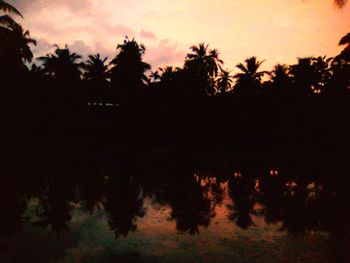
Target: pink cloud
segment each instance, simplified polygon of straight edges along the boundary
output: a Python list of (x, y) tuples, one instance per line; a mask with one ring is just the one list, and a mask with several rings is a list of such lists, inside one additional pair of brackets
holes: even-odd
[(153, 32), (149, 31), (141, 30), (140, 34), (141, 38), (149, 39), (151, 40), (155, 40), (156, 38), (155, 34)]
[(84, 57), (88, 57), (87, 56), (95, 53), (95, 51), (88, 45), (83, 41), (79, 40), (72, 43), (72, 44), (68, 46), (72, 52), (78, 53), (80, 55)]
[(150, 46), (150, 47), (146, 49), (145, 60), (149, 63), (154, 67), (162, 67), (171, 65), (172, 66), (181, 66), (183, 63), (186, 53), (186, 51), (178, 49), (177, 44), (173, 43), (166, 39), (163, 39), (158, 42), (156, 46)]
[(28, 13), (49, 7), (64, 7), (70, 10), (71, 11), (77, 13), (75, 12), (85, 11), (91, 7), (92, 5), (92, 1), (90, 0), (62, 0), (58, 1), (46, 0), (30, 0), (32, 1), (24, 0), (8, 0), (9, 3), (15, 5), (21, 11), (26, 15), (26, 13)]
[(111, 24), (103, 20), (98, 17), (94, 17), (92, 20), (92, 24), (88, 29), (88, 31), (93, 32), (97, 29), (105, 34), (109, 36), (123, 36), (135, 37), (136, 34), (134, 30), (127, 26), (122, 24)]
[(35, 57), (42, 56), (43, 56), (50, 52), (53, 48), (53, 44), (46, 40), (47, 39), (41, 38), (40, 39), (36, 39), (37, 41), (37, 45), (32, 47), (32, 51)]

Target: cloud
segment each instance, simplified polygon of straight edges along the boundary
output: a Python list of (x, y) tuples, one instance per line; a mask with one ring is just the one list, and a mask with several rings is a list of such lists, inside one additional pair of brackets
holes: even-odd
[(9, 3), (12, 4), (17, 7), (20, 11), (24, 13), (25, 15), (30, 13), (31, 12), (36, 11), (47, 8), (50, 8), (54, 7), (55, 8), (60, 7), (65, 8), (73, 12), (78, 12), (85, 11), (92, 7), (92, 1), (90, 0), (60, 0), (56, 1), (48, 0), (30, 0), (32, 1), (24, 0), (8, 0)]
[(108, 59), (112, 59), (114, 55), (113, 49), (108, 49), (103, 43), (99, 42), (95, 42), (94, 47), (95, 53), (97, 53), (101, 54), (102, 57), (107, 57)]
[[(87, 59), (88, 55), (100, 53), (102, 57), (107, 57), (110, 61), (116, 53), (115, 50), (110, 48), (101, 42), (96, 42), (90, 45), (85, 42), (81, 40), (77, 40), (69, 43), (53, 43), (44, 38), (39, 38), (41, 39), (37, 39), (37, 45), (32, 48), (33, 53), (35, 57), (43, 56), (54, 51), (55, 47), (54, 45), (57, 44), (62, 48), (67, 44), (69, 49), (74, 52), (82, 56), (83, 61)], [(154, 69), (161, 67), (172, 65), (175, 66), (181, 66), (184, 60), (186, 52), (178, 48), (177, 44), (165, 39), (159, 41), (154, 45), (146, 47), (146, 52), (144, 57), (144, 61), (151, 64)]]
[(113, 56), (113, 50), (109, 50), (100, 42), (95, 42), (94, 44), (90, 45), (86, 44), (84, 41), (78, 40), (68, 45), (71, 51), (77, 53), (82, 56), (83, 59), (85, 59), (90, 55), (94, 55), (98, 53), (103, 57), (108, 57), (110, 60)]
[[(291, 60), (298, 56), (306, 56), (324, 54), (333, 56), (339, 53), (341, 49), (337, 45), (340, 38), (348, 32), (348, 24), (340, 21), (350, 21), (350, 5), (340, 12), (332, 7), (332, 1), (321, 0), (295, 1), (261, 0), (220, 0), (216, 1), (208, 0), (131, 0), (127, 1), (111, 0), (7, 0), (18, 8), (24, 15), (25, 19), (16, 18), (25, 28), (30, 30), (32, 37), (37, 39), (41, 42), (57, 43), (61, 45), (67, 43), (82, 49), (80, 53), (97, 52), (111, 56), (115, 50), (117, 44), (122, 42), (126, 35), (143, 43), (147, 46), (146, 59), (155, 67), (171, 64), (182, 65), (187, 47), (202, 42), (207, 42), (213, 48), (218, 48), (228, 68), (234, 68), (237, 63), (252, 55), (261, 57), (267, 60), (263, 65), (264, 69), (268, 69), (282, 57)], [(49, 48), (43, 43), (35, 47), (35, 53), (39, 53)]]
[(49, 43), (50, 42), (43, 38), (39, 38), (41, 39), (37, 39), (37, 45), (32, 47), (32, 51), (35, 57), (38, 57), (43, 56), (52, 51), (54, 48), (53, 44)]
[[(94, 27), (98, 27), (99, 29), (103, 31), (107, 34), (113, 36), (121, 36), (135, 37), (136, 34), (135, 33), (131, 28), (121, 24), (110, 24), (104, 21), (93, 21), (94, 23)], [(91, 30), (93, 29), (92, 27)]]
[[(59, 43), (58, 44), (60, 48), (64, 48), (65, 45), (68, 44), (67, 45), (71, 52), (74, 52), (82, 56), (83, 59), (86, 59), (88, 55), (99, 53), (103, 56), (106, 56), (111, 55), (112, 52), (108, 52), (105, 48), (104, 46), (97, 42), (96, 41), (95, 45), (91, 46), (87, 44), (83, 41), (82, 40), (78, 40), (71, 43)], [(32, 51), (35, 57), (45, 56), (46, 54), (51, 53), (55, 50), (55, 46), (57, 43), (50, 43), (47, 39), (41, 38), (37, 40), (37, 45), (32, 47)]]
[(71, 51), (76, 53), (84, 57), (87, 57), (89, 55), (94, 53), (94, 52), (91, 47), (87, 45), (84, 41), (80, 40), (76, 41), (74, 41), (69, 47)]
[(145, 39), (154, 40), (156, 39), (156, 37), (154, 33), (150, 31), (141, 30), (140, 35), (140, 37)]
[(179, 66), (182, 65), (185, 57), (186, 53), (185, 51), (178, 48), (177, 44), (170, 41), (166, 39), (163, 39), (158, 42), (156, 46), (151, 46), (148, 48), (146, 47), (145, 61), (149, 62), (153, 67), (162, 67), (171, 65), (175, 66)]

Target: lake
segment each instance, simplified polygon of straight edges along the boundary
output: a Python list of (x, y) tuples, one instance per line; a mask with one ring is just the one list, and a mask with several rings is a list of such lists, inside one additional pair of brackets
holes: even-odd
[(342, 184), (329, 184), (321, 173), (311, 173), (314, 164), (289, 164), (273, 165), (257, 159), (240, 159), (224, 162), (206, 158), (202, 159), (169, 155), (157, 156), (99, 156), (93, 155), (73, 158), (66, 153), (45, 159), (45, 164), (39, 161), (22, 164), (21, 173), (10, 164), (2, 170), (2, 183), (0, 187), (2, 213), (0, 219), (1, 262), (195, 262), (330, 262), (345, 257), (349, 239), (347, 222), (349, 218), (347, 193), (342, 192)]

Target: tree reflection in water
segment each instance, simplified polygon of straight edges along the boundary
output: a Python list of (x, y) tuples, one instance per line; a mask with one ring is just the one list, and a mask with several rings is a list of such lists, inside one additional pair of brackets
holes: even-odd
[[(66, 157), (56, 156), (52, 159), (45, 156), (45, 166), (37, 166), (31, 162), (26, 162), (28, 169), (14, 172), (9, 162), (2, 167), (0, 200), (4, 213), (0, 215), (1, 251), (4, 256), (8, 251), (11, 237), (19, 233), (26, 222), (48, 229), (59, 236), (68, 231), (72, 217), (71, 212), (78, 207), (89, 213), (93, 213), (96, 208), (103, 209), (108, 213), (108, 223), (116, 237), (127, 236), (131, 232), (137, 230), (138, 219), (147, 214), (147, 209), (144, 205), (144, 198), (151, 198), (152, 202), (170, 208), (170, 220), (174, 221), (178, 232), (193, 235), (202, 233), (200, 229), (209, 227), (216, 215), (217, 207), (227, 206), (229, 219), (242, 229), (247, 229), (254, 226), (255, 218), (262, 217), (268, 224), (281, 223), (283, 230), (293, 233), (306, 233), (310, 231), (325, 231), (330, 233), (330, 244), (335, 258), (347, 258), (346, 247), (349, 242), (349, 206), (348, 187), (341, 174), (347, 168), (345, 162), (343, 167), (331, 167), (332, 159), (322, 164), (325, 168), (307, 165), (303, 162), (299, 164), (274, 166), (262, 164), (254, 168), (245, 167), (237, 161), (218, 171), (215, 166), (195, 169), (181, 160), (171, 163), (132, 158), (101, 157), (95, 156), (77, 158), (72, 156)], [(38, 200), (38, 205), (32, 218), (25, 213), (28, 201), (34, 198)], [(334, 181), (323, 173), (332, 172)], [(225, 202), (226, 199), (231, 199), (230, 203)]]

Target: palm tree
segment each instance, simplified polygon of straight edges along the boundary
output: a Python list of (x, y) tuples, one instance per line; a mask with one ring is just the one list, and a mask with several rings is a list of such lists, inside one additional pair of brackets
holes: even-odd
[(263, 75), (267, 73), (268, 72), (264, 71), (259, 72), (258, 70), (264, 61), (258, 61), (256, 57), (253, 56), (245, 60), (246, 65), (245, 65), (241, 63), (236, 66), (236, 67), (242, 71), (242, 73), (239, 73), (234, 76), (236, 78), (240, 79), (244, 78), (249, 79), (255, 81), (261, 81)]
[(17, 15), (23, 18), (22, 14), (14, 7), (6, 2), (2, 0), (0, 0), (0, 10), (6, 13), (12, 13)]
[(210, 50), (206, 44), (201, 43), (197, 46), (189, 47), (193, 53), (187, 54), (185, 62), (185, 70), (187, 73), (187, 77), (190, 82), (185, 85), (191, 87), (191, 96), (200, 97), (208, 94), (212, 96), (215, 92), (215, 77), (217, 76), (220, 64), (223, 64), (223, 61), (219, 59), (219, 53), (216, 49)]
[(83, 64), (84, 73), (83, 74), (84, 79), (91, 81), (98, 82), (107, 82), (108, 72), (108, 66), (104, 64), (106, 62), (108, 58), (106, 56), (103, 60), (100, 55), (101, 54), (98, 54), (94, 55), (89, 55), (88, 57), (88, 61)]
[(8, 27), (0, 27), (0, 60), (1, 68), (4, 68), (5, 72), (11, 71), (13, 73), (17, 71), (25, 69), (25, 63), (31, 62), (33, 58), (33, 54), (30, 48), (30, 45), (36, 45), (36, 41), (30, 37), (29, 31), (24, 31), (22, 27), (17, 24), (15, 24)]
[(268, 93), (273, 94), (284, 92), (288, 90), (290, 86), (291, 82), (291, 79), (288, 66), (284, 64), (278, 64), (273, 67), (273, 70), (269, 73), (270, 77), (270, 81), (265, 82), (264, 84), (264, 88)]
[(233, 81), (233, 76), (230, 75), (230, 71), (221, 69), (221, 66), (220, 68), (220, 72), (218, 76), (217, 83), (218, 92), (221, 94), (225, 93), (231, 89)]
[(324, 57), (316, 57), (318, 58), (310, 57), (298, 58), (298, 63), (290, 67), (290, 72), (292, 77), (292, 81), (296, 92), (300, 95), (309, 95), (315, 93), (322, 93), (331, 77), (331, 62), (334, 58), (328, 58)]
[(289, 73), (289, 67), (284, 64), (278, 64), (276, 65), (275, 65), (271, 73), (270, 72), (271, 78), (271, 80), (275, 83), (282, 83), (289, 79), (290, 78)]
[(83, 73), (83, 77), (85, 81), (84, 91), (87, 93), (87, 98), (88, 102), (98, 102), (100, 103), (105, 100), (108, 90), (107, 88), (109, 83), (107, 79), (108, 79), (108, 66), (106, 65), (107, 57), (101, 59), (100, 53), (95, 55), (89, 55), (88, 60), (84, 63), (82, 63), (82, 67), (84, 71)]
[(43, 63), (44, 71), (45, 73), (51, 76), (55, 79), (61, 81), (80, 80), (81, 70), (83, 68), (83, 64), (77, 61), (77, 60), (81, 59), (81, 56), (75, 53), (71, 53), (67, 45), (63, 48), (61, 48), (57, 45), (55, 45), (56, 49), (55, 49), (54, 53), (50, 53), (45, 56), (37, 58)]
[(156, 71), (152, 71), (149, 76), (150, 77), (149, 82), (150, 83), (159, 82), (157, 81), (161, 80), (161, 77), (157, 69)]
[(239, 93), (247, 95), (252, 95), (258, 91), (261, 86), (261, 83), (262, 77), (268, 72), (264, 71), (259, 71), (259, 69), (264, 61), (258, 61), (256, 57), (255, 56), (248, 58), (245, 60), (245, 64), (241, 63), (236, 66), (237, 68), (241, 70), (241, 73), (238, 73), (233, 77), (237, 79), (237, 83), (234, 89), (234, 93)]
[(350, 77), (349, 79), (350, 73), (350, 33), (349, 33), (343, 37), (342, 38), (339, 43), (339, 45), (345, 45), (345, 47), (343, 51), (337, 56), (333, 59), (332, 63), (331, 68), (333, 75), (329, 91), (335, 93), (342, 94), (349, 91), (350, 83)]
[(319, 57), (315, 58), (312, 59), (312, 63), (315, 73), (315, 86), (313, 92), (316, 93), (320, 93), (324, 92), (327, 85), (331, 79), (332, 76), (331, 67), (333, 59), (332, 57), (327, 58), (326, 56), (321, 57), (320, 55)]
[(210, 50), (207, 48), (210, 46), (203, 43), (201, 43), (197, 46), (193, 46), (190, 48), (192, 52), (192, 53), (186, 55), (185, 67), (194, 69), (200, 74), (202, 74), (210, 77), (215, 76), (217, 76), (220, 64), (223, 64), (223, 62), (219, 57), (219, 53), (216, 49)]
[(176, 68), (169, 66), (167, 66), (167, 67), (159, 69), (161, 73), (160, 78), (162, 83), (167, 83), (175, 79), (176, 75), (180, 70), (180, 68), (176, 67)]
[(111, 83), (112, 88), (114, 88), (118, 94), (115, 95), (123, 100), (123, 99), (127, 99), (140, 91), (146, 84), (148, 79), (145, 73), (151, 68), (149, 64), (143, 62), (142, 58), (145, 53), (145, 49), (144, 45), (137, 43), (134, 39), (130, 40), (126, 37), (123, 43), (117, 46), (117, 49), (119, 52), (111, 62), (112, 68), (110, 69)]
[(311, 93), (312, 93), (312, 88), (315, 81), (314, 73), (313, 72), (314, 70), (312, 64), (312, 57), (306, 57), (302, 58), (298, 57), (298, 63), (290, 67), (290, 72), (292, 77), (292, 81), (294, 86), (294, 91), (298, 96), (303, 95), (307, 95)]

